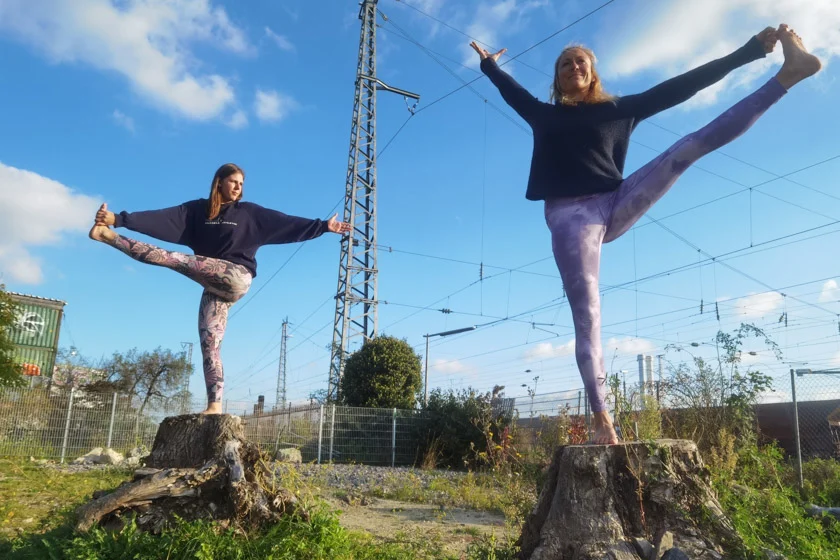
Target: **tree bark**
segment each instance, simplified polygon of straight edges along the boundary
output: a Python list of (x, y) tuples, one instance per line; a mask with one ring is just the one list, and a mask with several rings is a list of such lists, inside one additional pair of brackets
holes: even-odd
[(177, 517), (188, 521), (202, 519), (219, 521), (224, 527), (231, 524), (247, 529), (257, 528), (277, 522), (283, 515), (294, 514), (309, 518), (292, 493), (283, 489), (275, 473), (256, 446), (245, 440), (241, 418), (229, 415), (185, 415), (165, 418), (158, 430), (153, 447), (144, 467), (136, 470), (134, 480), (123, 484), (114, 491), (103, 495), (95, 494), (93, 500), (77, 510), (76, 530), (86, 531), (98, 524), (111, 528), (121, 528), (125, 519), (133, 515), (140, 529), (158, 533)]
[(521, 560), (651, 560), (642, 556), (640, 543), (647, 540), (658, 554), (656, 560), (671, 547), (681, 550), (692, 560), (721, 560), (725, 551), (734, 554), (744, 545), (722, 511), (710, 485), (710, 478), (695, 444), (684, 440), (660, 440), (653, 442), (638, 442), (609, 446), (563, 446), (556, 450), (537, 504), (527, 519), (519, 540)]
[(214, 415), (192, 414), (165, 418), (161, 423), (157, 432), (150, 455), (146, 459), (145, 466), (153, 468), (196, 468), (217, 457), (221, 456), (228, 441), (244, 441), (244, 430), (240, 417), (226, 414)]

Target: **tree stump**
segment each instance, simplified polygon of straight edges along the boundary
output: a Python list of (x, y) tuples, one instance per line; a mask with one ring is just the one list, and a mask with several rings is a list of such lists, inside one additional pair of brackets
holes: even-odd
[(694, 442), (682, 440), (660, 440), (653, 442), (638, 442), (609, 446), (562, 446), (556, 450), (537, 504), (526, 520), (519, 542), (522, 560), (659, 560), (671, 549), (676, 549), (692, 560), (721, 560), (725, 551), (735, 553), (743, 543), (724, 514), (710, 485), (710, 477)]
[(145, 466), (137, 470), (133, 480), (125, 483), (110, 493), (94, 494), (94, 499), (77, 510), (76, 530), (86, 531), (97, 524), (111, 528), (121, 528), (124, 519), (134, 515), (139, 529), (157, 533), (177, 517), (189, 521), (201, 519), (219, 521), (222, 526), (234, 525), (246, 529), (253, 529), (275, 522), (288, 513), (308, 517), (292, 493), (280, 487), (274, 471), (267, 463), (256, 445), (245, 440), (241, 417), (229, 415), (206, 415), (192, 414), (165, 418), (159, 427), (151, 453), (145, 460)]

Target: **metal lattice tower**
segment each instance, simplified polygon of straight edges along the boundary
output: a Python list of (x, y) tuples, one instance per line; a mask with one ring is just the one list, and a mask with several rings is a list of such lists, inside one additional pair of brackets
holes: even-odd
[(336, 400), (349, 344), (357, 338), (364, 340), (375, 337), (377, 329), (376, 194), (376, 91), (382, 89), (418, 100), (417, 95), (390, 87), (376, 78), (376, 17), (378, 0), (362, 0), (359, 17), (362, 22), (360, 38), (351, 131), (343, 221), (352, 224), (351, 232), (342, 239), (328, 389), (328, 401)]
[(282, 324), (282, 330), (280, 352), (276, 393), (275, 408), (280, 408), (285, 406), (287, 398), (286, 393), (287, 371), (287, 359), (286, 361), (287, 351), (288, 328), (289, 322), (287, 317)]

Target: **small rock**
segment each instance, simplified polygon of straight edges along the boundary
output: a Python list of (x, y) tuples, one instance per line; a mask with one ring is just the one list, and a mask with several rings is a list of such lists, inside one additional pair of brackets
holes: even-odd
[(661, 560), (690, 560), (690, 558), (683, 552), (679, 549), (675, 548), (670, 548), (661, 558)]
[(776, 552), (769, 549), (763, 549), (764, 558), (767, 560), (786, 560), (786, 557)]
[[(673, 534), (669, 531), (665, 531), (660, 533), (657, 537), (653, 555), (648, 557), (654, 560), (662, 558), (664, 553), (674, 548), (674, 539)], [(676, 560), (677, 557), (671, 560)]]
[(740, 496), (748, 496), (751, 492), (750, 488), (740, 484), (734, 483), (729, 485), (730, 489)]
[(101, 454), (98, 461), (100, 464), (117, 465), (121, 464), (124, 460), (123, 455), (109, 448), (104, 450)]
[(144, 446), (139, 446), (130, 450), (127, 456), (129, 458), (135, 457), (139, 459), (145, 457), (149, 455), (148, 449)]
[(830, 515), (836, 519), (840, 520), (840, 508), (834, 507), (825, 507), (817, 506), (813, 504), (809, 504), (805, 509), (806, 512), (809, 516), (817, 518), (823, 517), (825, 515)]
[(285, 448), (283, 449), (278, 449), (275, 455), (275, 460), (281, 462), (286, 462), (296, 464), (302, 464), (302, 457), (299, 449), (293, 448)]
[(135, 467), (139, 466), (141, 457), (135, 456), (130, 456), (125, 459), (125, 460), (124, 464), (129, 467)]
[(103, 448), (99, 447), (93, 449), (86, 454), (72, 461), (72, 465), (80, 465), (99, 464), (99, 458), (103, 452)]
[(633, 544), (639, 556), (644, 559), (648, 559), (651, 558), (653, 551), (653, 547), (648, 540), (641, 538), (633, 538)]

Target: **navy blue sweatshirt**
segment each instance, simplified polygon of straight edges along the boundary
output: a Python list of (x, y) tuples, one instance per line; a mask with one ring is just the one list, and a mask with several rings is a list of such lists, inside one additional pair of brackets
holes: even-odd
[(615, 190), (622, 182), (624, 165), (631, 133), (642, 120), (685, 101), (701, 90), (719, 81), (733, 70), (752, 61), (766, 56), (763, 46), (754, 36), (748, 43), (728, 56), (713, 61), (662, 83), (643, 93), (616, 98), (607, 102), (574, 105), (552, 104), (539, 101), (488, 57), (481, 62), (481, 69), (499, 90), (503, 98), (532, 128), (534, 139), (533, 153), (526, 196), (528, 200), (543, 200), (549, 198), (571, 197)]
[(219, 215), (213, 221), (207, 218), (208, 200), (198, 199), (165, 209), (130, 213), (124, 211), (115, 215), (115, 227), (124, 227), (150, 236), (160, 240), (188, 246), (197, 255), (221, 259), (245, 266), (255, 278), (257, 265), (254, 255), (262, 245), (300, 242), (315, 238), (328, 231), (327, 221), (290, 216), (252, 203), (242, 201), (222, 205)]

